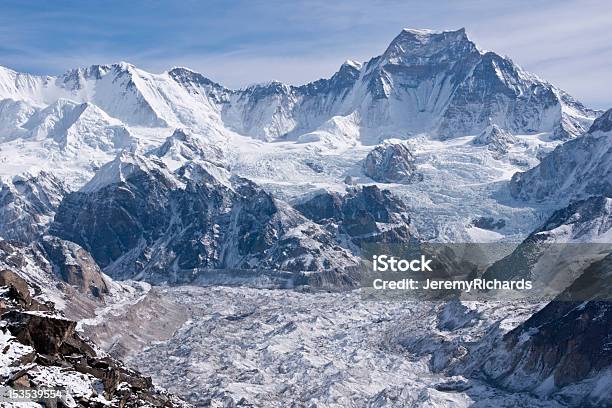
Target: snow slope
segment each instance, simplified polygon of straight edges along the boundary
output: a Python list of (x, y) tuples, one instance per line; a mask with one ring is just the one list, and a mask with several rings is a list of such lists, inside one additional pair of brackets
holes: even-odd
[[(513, 203), (505, 193), (505, 182), (512, 173), (532, 167), (561, 141), (582, 134), (599, 113), (587, 108), (562, 91), (522, 69), (507, 58), (478, 49), (463, 30), (440, 32), (405, 28), (381, 54), (364, 63), (346, 61), (333, 76), (298, 87), (274, 82), (231, 90), (187, 68), (174, 68), (159, 74), (149, 73), (125, 62), (74, 69), (55, 77), (21, 74), (5, 68), (0, 69), (0, 175), (11, 176), (26, 171), (51, 170), (74, 190), (84, 185), (102, 165), (124, 150), (146, 154), (158, 154), (173, 169), (194, 158), (217, 163), (237, 174), (253, 180), (289, 201), (320, 188), (342, 191), (347, 175), (356, 183), (372, 183), (363, 174), (361, 163), (373, 146), (391, 138), (410, 140), (423, 181), (408, 187), (391, 185), (413, 205), (427, 236), (448, 240), (469, 240), (478, 235), (468, 231), (472, 216), (491, 216), (508, 221), (500, 239), (520, 235), (551, 209)], [(488, 152), (468, 141), (492, 127), (513, 143)]]
[(512, 195), (525, 201), (534, 201), (557, 200), (561, 204), (591, 196), (601, 195), (612, 196), (612, 110), (608, 110), (594, 122), (590, 129), (583, 137), (570, 141), (558, 147), (537, 166), (525, 172), (516, 174), (512, 179), (511, 186)]

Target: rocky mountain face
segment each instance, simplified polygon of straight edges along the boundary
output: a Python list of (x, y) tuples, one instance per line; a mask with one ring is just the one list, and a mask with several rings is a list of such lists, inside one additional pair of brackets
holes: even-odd
[(562, 203), (595, 195), (612, 196), (612, 170), (610, 158), (612, 154), (612, 110), (608, 110), (596, 120), (584, 136), (568, 142), (561, 145), (543, 159), (539, 165), (525, 172), (515, 174), (512, 178), (510, 185), (512, 195), (518, 199), (535, 201), (556, 200)]
[(364, 174), (378, 182), (385, 183), (410, 183), (417, 182), (422, 180), (422, 175), (417, 172), (417, 168), (415, 164), (415, 158), (408, 146), (404, 143), (393, 143), (387, 141), (373, 149), (366, 157), (363, 166), (364, 170)]
[(514, 391), (528, 391), (541, 396), (555, 396), (562, 399), (570, 406), (605, 406), (610, 404), (610, 398), (600, 385), (609, 382), (612, 353), (609, 347), (609, 328), (612, 321), (612, 289), (610, 276), (612, 269), (612, 246), (609, 242), (612, 223), (612, 198), (596, 196), (572, 204), (554, 213), (545, 223), (526, 238), (512, 254), (497, 262), (484, 273), (486, 279), (533, 279), (538, 294), (544, 294), (545, 289), (553, 288), (554, 299), (524, 322), (503, 336), (502, 342), (494, 347), (481, 368), (487, 379), (496, 385)]
[(406, 205), (388, 190), (382, 190), (375, 185), (354, 188), (350, 188), (346, 194), (342, 194), (326, 191), (316, 195), (295, 206), (303, 215), (328, 229), (334, 231), (340, 242), (347, 241), (358, 247), (368, 243), (406, 243), (416, 238), (416, 233), (410, 223), (409, 210)]
[(612, 247), (609, 243), (612, 235), (612, 199), (606, 197), (598, 196), (574, 203), (563, 209), (554, 212), (545, 223), (530, 234), (511, 254), (496, 262), (484, 272), (484, 278), (505, 280), (526, 278), (534, 280), (534, 285), (544, 294), (546, 290), (554, 294), (560, 293), (575, 280), (586, 266), (601, 259), (612, 251)]
[(283, 202), (275, 199), (250, 181), (236, 177), (217, 178), (198, 162), (191, 162), (171, 173), (159, 159), (123, 154), (102, 168), (94, 178), (78, 192), (69, 194), (60, 205), (52, 230), (55, 235), (80, 244), (89, 251), (106, 272), (115, 278), (143, 278), (155, 282), (184, 280), (193, 269), (240, 269), (263, 268), (293, 271), (310, 271), (339, 269), (356, 263), (355, 257), (335, 242), (332, 234)]
[(502, 343), (481, 367), (492, 382), (514, 391), (529, 391), (546, 396), (556, 393), (571, 406), (597, 407), (610, 405), (612, 401), (608, 392), (601, 385), (608, 383), (612, 361), (612, 351), (609, 346), (612, 320), (612, 288), (611, 284), (612, 254), (590, 265), (572, 284), (551, 302), (520, 325), (505, 335)]
[(63, 182), (49, 172), (41, 172), (35, 175), (27, 174), (20, 176), (16, 176), (0, 181), (0, 238), (17, 240), (25, 242), (32, 241), (46, 230), (47, 225), (53, 218), (55, 211), (63, 198), (67, 194), (67, 190)]

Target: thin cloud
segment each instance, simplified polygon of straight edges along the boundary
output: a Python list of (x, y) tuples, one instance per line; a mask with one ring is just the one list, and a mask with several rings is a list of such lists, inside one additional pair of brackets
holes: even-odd
[(165, 3), (118, 2), (113, 0), (105, 3), (71, 3), (67, 6), (51, 5), (44, 7), (22, 2), (3, 2), (0, 13), (0, 64), (31, 72), (55, 74), (73, 67), (127, 60), (145, 69), (160, 72), (177, 65), (188, 66), (232, 88), (275, 79), (295, 85), (331, 75), (346, 58), (364, 61), (380, 53), (403, 27), (450, 29), (464, 27), (479, 46), (509, 56), (520, 65), (568, 91), (588, 105), (603, 108), (612, 106), (612, 97), (603, 84), (612, 83), (612, 54), (610, 50), (612, 39), (608, 16), (612, 14), (612, 3), (604, 1), (563, 2), (546, 0), (503, 2), (477, 1), (370, 1), (360, 0), (331, 2), (326, 0), (253, 2), (249, 1), (228, 2), (224, 1)]

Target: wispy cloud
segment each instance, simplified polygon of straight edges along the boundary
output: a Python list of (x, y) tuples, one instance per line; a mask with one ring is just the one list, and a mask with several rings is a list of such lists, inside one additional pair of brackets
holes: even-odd
[(330, 75), (347, 58), (366, 60), (381, 53), (394, 36), (404, 27), (447, 29), (466, 27), (469, 35), (482, 47), (509, 56), (520, 65), (563, 88), (590, 105), (603, 108), (612, 106), (612, 96), (606, 86), (612, 82), (612, 32), (609, 28), (609, 17), (612, 13), (612, 3), (607, 1), (561, 1), (541, 0), (502, 2), (467, 0), (461, 2), (440, 0), (420, 1), (383, 0), (235, 1), (213, 0), (205, 2), (190, 0), (178, 2), (146, 1), (66, 2), (62, 3), (7, 0), (0, 5), (0, 64), (22, 70), (54, 74), (76, 66), (127, 60), (157, 73), (176, 65), (189, 66), (232, 88), (273, 79), (291, 83), (302, 83)]

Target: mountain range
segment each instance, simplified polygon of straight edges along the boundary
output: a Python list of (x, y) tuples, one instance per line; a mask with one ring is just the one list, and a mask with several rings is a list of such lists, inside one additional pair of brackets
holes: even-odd
[[(152, 285), (239, 282), (258, 287), (344, 290), (358, 286), (363, 247), (429, 242), (512, 243), (513, 249), (480, 273), (486, 278), (548, 278), (545, 249), (557, 245), (610, 243), (611, 209), (612, 110), (602, 112), (586, 107), (570, 95), (494, 52), (480, 50), (463, 31), (404, 30), (377, 56), (362, 63), (348, 60), (329, 78), (298, 86), (274, 82), (231, 90), (187, 68), (174, 68), (156, 75), (125, 62), (77, 68), (58, 76), (31, 75), (0, 67), (0, 262), (3, 272), (0, 308), (13, 316), (9, 332), (2, 330), (5, 344), (21, 341), (36, 365), (64, 366), (73, 346), (87, 361), (70, 369), (85, 374), (99, 360), (64, 318), (89, 321), (92, 335), (113, 350), (145, 342), (135, 333), (130, 341), (114, 339), (114, 325), (103, 322), (110, 309), (154, 304), (148, 283)], [(585, 386), (572, 394), (573, 405), (599, 400), (593, 384), (607, 381), (610, 350), (589, 354), (579, 374), (564, 375), (589, 347), (607, 345), (602, 323), (610, 325), (609, 307), (590, 297), (577, 302), (582, 280), (606, 281), (607, 253), (579, 265), (561, 283), (552, 302), (530, 316), (516, 315), (515, 326), (504, 331), (493, 321), (477, 340), (431, 360), (434, 371), (454, 370), (511, 392), (530, 392), (548, 397), (578, 383)], [(28, 317), (42, 311), (44, 326), (60, 325), (65, 335), (56, 345), (58, 358), (48, 363)], [(145, 399), (154, 398), (160, 405), (173, 398), (153, 390), (148, 383), (110, 359), (105, 363)], [(452, 331), (468, 328), (481, 314), (450, 304), (448, 313), (463, 315), (438, 329)], [(3, 382), (34, 381), (16, 369), (1, 377)], [(113, 382), (103, 387), (109, 399), (122, 399), (122, 387)], [(187, 313), (159, 300), (182, 323)], [(552, 343), (568, 358), (546, 354)], [(87, 377), (83, 387), (93, 390), (96, 379)], [(179, 323), (169, 324), (168, 338)], [(9, 363), (19, 367), (21, 354)]]

